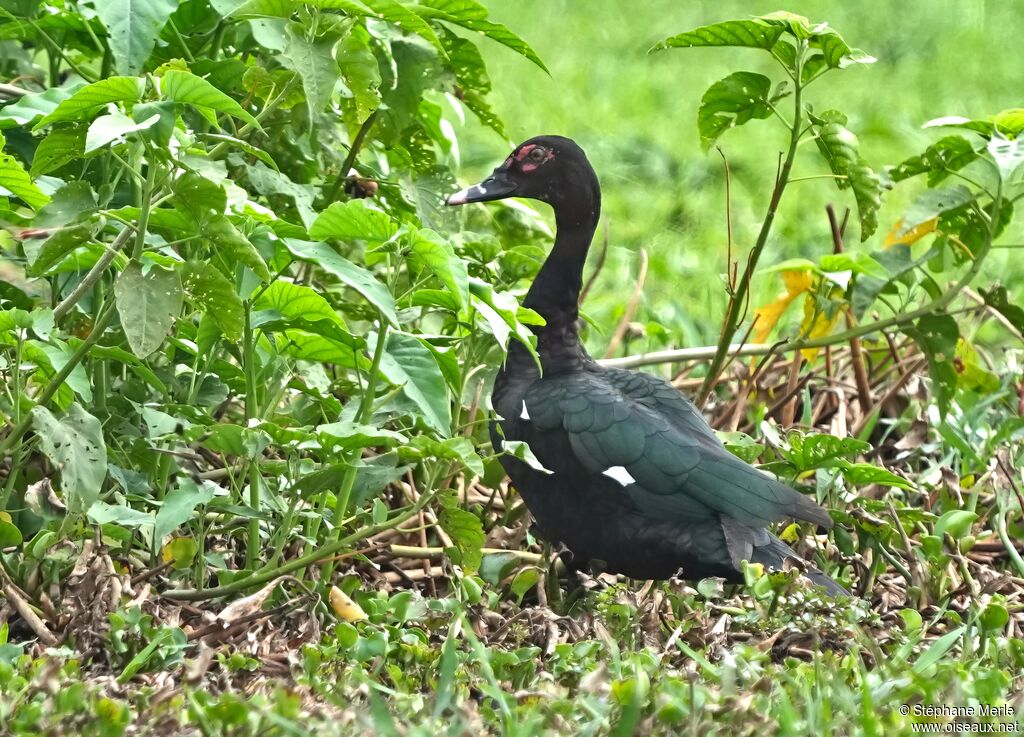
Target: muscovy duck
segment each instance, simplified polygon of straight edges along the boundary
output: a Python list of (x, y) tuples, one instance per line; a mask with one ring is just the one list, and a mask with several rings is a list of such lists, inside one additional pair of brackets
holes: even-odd
[(799, 561), (808, 579), (835, 595), (849, 592), (801, 559), (765, 526), (790, 517), (830, 528), (833, 522), (823, 507), (729, 453), (697, 408), (668, 382), (647, 373), (603, 367), (590, 358), (578, 335), (578, 306), (585, 260), (599, 219), (601, 194), (598, 179), (582, 149), (572, 139), (543, 135), (524, 142), (484, 181), (448, 197), (448, 206), (518, 197), (535, 199), (553, 206), (557, 230), (554, 245), (522, 303), (542, 315), (546, 324), (534, 328), (542, 372), (524, 346), (513, 343), (493, 386), (492, 403), (498, 418), (490, 427), (494, 447), (501, 450), (503, 439), (525, 441), (544, 469), (538, 469), (508, 453), (500, 459), (512, 482), (528, 506), (542, 536), (569, 549), (568, 565), (575, 570), (594, 568), (639, 579), (721, 577), (732, 582), (742, 582), (742, 560), (781, 570), (787, 560)]

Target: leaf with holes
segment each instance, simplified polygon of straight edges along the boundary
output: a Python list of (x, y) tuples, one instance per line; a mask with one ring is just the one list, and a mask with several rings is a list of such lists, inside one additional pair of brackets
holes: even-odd
[(211, 264), (198, 261), (190, 261), (182, 268), (181, 275), (182, 286), (186, 297), (193, 306), (212, 318), (224, 336), (235, 343), (242, 338), (244, 319), (244, 307), (233, 283)]
[(95, 3), (96, 13), (107, 30), (110, 38), (109, 47), (114, 57), (117, 72), (127, 75), (134, 75), (139, 73), (152, 52), (162, 29), (178, 5), (178, 0), (106, 0)]
[(129, 264), (116, 280), (114, 288), (117, 310), (129, 345), (137, 357), (144, 358), (154, 351), (163, 343), (182, 307), (182, 289), (178, 272), (153, 266), (144, 274), (141, 265)]
[(770, 117), (771, 113), (769, 98), (771, 91), (771, 80), (763, 75), (749, 72), (736, 72), (715, 83), (704, 93), (698, 112), (698, 125), (701, 141), (705, 149), (709, 149), (726, 130), (736, 126), (742, 125), (752, 119), (764, 119)]
[(845, 125), (845, 117), (835, 111), (829, 111), (813, 118), (817, 148), (827, 162), (832, 173), (840, 177), (835, 180), (840, 190), (852, 187), (857, 207), (861, 228), (861, 241), (865, 240), (877, 229), (877, 212), (881, 205), (883, 186), (879, 177), (860, 155), (858, 138)]
[(284, 52), (279, 58), (284, 65), (298, 74), (301, 78), (309, 113), (311, 117), (323, 111), (329, 103), (336, 83), (338, 70), (332, 52), (336, 41), (332, 38), (311, 41), (307, 39), (304, 30), (289, 24), (286, 29), (288, 44)]
[(454, 543), (455, 551), (447, 551), (467, 574), (475, 572), (480, 566), (485, 537), (481, 520), (478, 516), (460, 507), (458, 497), (450, 492), (440, 497), (441, 509), (438, 521), (441, 527), (450, 537)]
[(203, 234), (228, 256), (250, 268), (262, 282), (267, 282), (271, 281), (271, 275), (266, 263), (255, 247), (234, 225), (225, 215), (218, 215), (205, 222), (201, 229)]
[(39, 439), (41, 450), (60, 472), (64, 502), (72, 513), (85, 513), (98, 498), (107, 472), (107, 452), (99, 420), (74, 402), (63, 418), (57, 419), (45, 406), (36, 406), (32, 411), (32, 425)]
[(341, 77), (352, 102), (352, 122), (356, 125), (361, 125), (380, 104), (381, 96), (379, 89), (382, 80), (378, 62), (370, 46), (371, 37), (364, 28), (356, 26), (342, 39), (337, 49), (337, 62)]
[(976, 160), (980, 155), (979, 146), (962, 136), (954, 135), (942, 138), (925, 149), (923, 153), (905, 160), (890, 171), (890, 176), (895, 183), (923, 173), (928, 173), (928, 185), (933, 188), (953, 172), (958, 171), (968, 164)]
[(957, 374), (954, 364), (958, 340), (960, 336), (958, 327), (954, 318), (947, 314), (925, 315), (911, 328), (907, 329), (906, 333), (915, 340), (927, 358), (935, 399), (942, 415), (947, 413), (957, 387)]
[(955, 210), (975, 199), (974, 194), (965, 185), (957, 185), (953, 187), (926, 191), (919, 196), (906, 211), (901, 221), (900, 235), (910, 232), (918, 226), (946, 212)]

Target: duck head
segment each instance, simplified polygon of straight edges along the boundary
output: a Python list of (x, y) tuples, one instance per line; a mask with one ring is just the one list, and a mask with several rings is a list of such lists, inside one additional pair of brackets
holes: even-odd
[(557, 213), (560, 209), (584, 209), (595, 221), (600, 205), (600, 191), (596, 175), (582, 149), (572, 140), (564, 137), (549, 135), (532, 138), (519, 145), (485, 180), (448, 197), (445, 204), (452, 206), (515, 197), (534, 199), (553, 205)]

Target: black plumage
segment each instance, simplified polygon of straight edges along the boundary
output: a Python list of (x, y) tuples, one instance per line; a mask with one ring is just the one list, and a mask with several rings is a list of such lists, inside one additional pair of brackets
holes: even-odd
[(730, 454), (692, 403), (665, 381), (645, 373), (600, 367), (587, 353), (578, 336), (578, 306), (583, 268), (600, 213), (600, 186), (581, 147), (565, 137), (541, 136), (522, 143), (486, 180), (448, 198), (450, 206), (519, 196), (544, 201), (554, 208), (557, 230), (554, 246), (523, 301), (545, 318), (546, 325), (535, 328), (542, 373), (523, 345), (513, 344), (495, 382), (492, 402), (498, 418), (490, 430), (496, 449), (505, 439), (525, 441), (545, 469), (541, 470), (507, 454), (501, 460), (514, 485), (527, 504), (543, 536), (568, 548), (575, 568), (595, 567), (636, 578), (663, 579), (678, 574), (691, 579), (715, 576), (741, 582), (743, 559), (780, 570), (788, 559), (801, 562), (809, 579), (834, 593), (848, 593), (822, 573), (802, 562), (787, 545), (765, 529), (768, 524), (786, 519), (804, 520), (829, 529), (833, 524), (827, 512), (810, 499)]

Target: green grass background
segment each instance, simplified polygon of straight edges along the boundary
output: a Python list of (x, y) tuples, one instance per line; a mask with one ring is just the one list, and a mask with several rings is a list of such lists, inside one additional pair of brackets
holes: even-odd
[[(710, 84), (736, 70), (760, 71), (779, 81), (782, 71), (765, 52), (749, 49), (674, 49), (648, 55), (648, 49), (664, 37), (705, 24), (785, 9), (834, 26), (850, 44), (876, 56), (877, 63), (829, 73), (806, 93), (816, 110), (838, 109), (849, 115), (849, 127), (860, 137), (862, 154), (877, 171), (916, 153), (943, 134), (940, 130), (921, 130), (922, 122), (952, 114), (980, 117), (1024, 104), (1020, 81), (1024, 19), (1020, 4), (980, 0), (918, 0), (896, 3), (839, 2), (682, 2), (678, 0), (489, 0), (490, 14), (529, 40), (550, 68), (550, 76), (497, 44), (482, 43), (495, 88), (492, 100), (516, 143), (539, 133), (556, 133), (573, 137), (585, 148), (602, 181), (610, 248), (608, 263), (585, 309), (604, 333), (589, 331), (590, 348), (602, 350), (625, 304), (638, 267), (638, 248), (647, 249), (651, 267), (638, 320), (660, 322), (668, 333), (630, 346), (632, 352), (664, 344), (680, 346), (714, 343), (726, 302), (721, 279), (726, 260), (725, 195), (722, 161), (717, 152), (703, 153), (697, 134), (696, 115), (701, 96)], [(732, 169), (734, 238), (742, 254), (749, 248), (760, 225), (786, 133), (778, 120), (768, 119), (727, 132), (720, 141)], [(761, 264), (764, 268), (789, 257), (821, 255), (832, 249), (824, 204), (852, 205), (852, 194), (839, 192), (827, 179), (792, 184)], [(508, 143), (471, 122), (463, 134), (463, 176), (466, 181), (485, 173), (507, 155)], [(849, 231), (850, 248), (876, 249), (909, 200), (924, 188), (924, 181), (910, 180), (887, 194), (877, 235), (862, 245), (855, 224)], [(1017, 251), (1005, 250), (993, 254), (981, 284), (999, 277), (1013, 289)], [(806, 176), (827, 171), (810, 143), (803, 146), (793, 175)], [(771, 298), (781, 287), (777, 276), (765, 275), (754, 281), (754, 305)], [(1003, 242), (1020, 237), (1008, 232)]]

